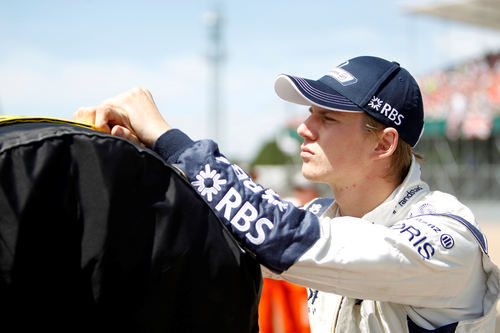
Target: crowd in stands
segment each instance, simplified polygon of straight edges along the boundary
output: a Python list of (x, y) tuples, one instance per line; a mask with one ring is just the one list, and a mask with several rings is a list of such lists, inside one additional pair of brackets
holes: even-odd
[(482, 58), (469, 61), (450, 69), (434, 72), (419, 78), (421, 88), (423, 96), (426, 121), (446, 121), (446, 133), (448, 137), (453, 138), (460, 136), (470, 139), (471, 138), (485, 139), (489, 137), (492, 130), (495, 117), (500, 117), (500, 53), (486, 55)]

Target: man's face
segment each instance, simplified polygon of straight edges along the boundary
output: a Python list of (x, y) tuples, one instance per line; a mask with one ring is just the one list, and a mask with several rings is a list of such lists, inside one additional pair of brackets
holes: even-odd
[(297, 132), (304, 140), (300, 154), (303, 160), (302, 171), (305, 177), (312, 181), (327, 183), (335, 190), (340, 190), (355, 186), (369, 175), (370, 157), (376, 141), (365, 129), (363, 113), (359, 113), (332, 111), (313, 106), (310, 109), (310, 116), (298, 127)]

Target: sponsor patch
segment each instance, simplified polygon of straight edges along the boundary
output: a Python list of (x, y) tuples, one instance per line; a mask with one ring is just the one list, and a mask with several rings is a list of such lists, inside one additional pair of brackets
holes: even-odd
[(420, 185), (417, 186), (407, 191), (406, 192), (405, 196), (400, 200), (398, 202), (399, 206), (403, 206), (417, 193), (423, 189)]
[(445, 249), (450, 249), (455, 245), (454, 240), (451, 235), (447, 234), (442, 234), (440, 238), (441, 244)]
[(308, 306), (308, 313), (312, 315), (315, 315), (317, 309), (316, 306), (315, 302), (318, 296), (318, 290), (314, 290), (310, 288), (307, 289), (308, 298), (307, 296)]
[(408, 241), (411, 245), (424, 260), (428, 260), (432, 258), (435, 252), (434, 247), (427, 238), (426, 234), (421, 232), (418, 228), (412, 225), (402, 222), (394, 225), (390, 227), (392, 229), (400, 233), (404, 237), (408, 239)]
[(401, 125), (404, 119), (404, 115), (400, 113), (397, 109), (392, 107), (389, 102), (385, 102), (377, 96), (373, 96), (369, 102), (368, 107), (382, 115), (387, 118), (396, 125)]
[(200, 172), (196, 177), (197, 180), (191, 183), (198, 191), (201, 195), (206, 197), (208, 202), (212, 201), (214, 195), (217, 195), (221, 189), (221, 185), (227, 184), (227, 180), (221, 178), (221, 175), (216, 171), (211, 169), (209, 164), (205, 164), (205, 170)]
[[(214, 201), (215, 210), (223, 215), (223, 216), (237, 231), (243, 233), (246, 238), (254, 245), (259, 245), (263, 243), (271, 230), (274, 228), (273, 222), (266, 218), (260, 216), (259, 207), (254, 206), (251, 202), (242, 200), (244, 199), (237, 190), (229, 184), (227, 180), (223, 178), (220, 172), (207, 163), (201, 171), (194, 177), (197, 179), (191, 182), (192, 186), (210, 203)], [(235, 165), (231, 165), (236, 176), (243, 186), (255, 193), (261, 193), (261, 198), (270, 204), (278, 208), (280, 212), (286, 211), (288, 207), (288, 203), (280, 199), (279, 195), (270, 189), (265, 190), (259, 185), (253, 182), (241, 168)], [(229, 161), (223, 158), (218, 158), (217, 161), (225, 164)]]
[(347, 71), (341, 68), (338, 67), (325, 74), (333, 78), (341, 84), (341, 85), (346, 86), (354, 84), (358, 82), (357, 78)]
[(314, 214), (318, 214), (320, 211), (322, 207), (322, 205), (320, 204), (314, 204), (314, 203), (309, 207), (309, 211)]

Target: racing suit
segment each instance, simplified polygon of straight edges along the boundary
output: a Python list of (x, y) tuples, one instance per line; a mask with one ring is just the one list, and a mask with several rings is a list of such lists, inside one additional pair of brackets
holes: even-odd
[(324, 204), (324, 200), (314, 201), (305, 209), (294, 207), (291, 203), (281, 200), (276, 193), (257, 184), (239, 167), (231, 163), (219, 152), (216, 144), (209, 140), (193, 141), (179, 130), (171, 130), (162, 135), (155, 143), (153, 149), (169, 163), (181, 169), (194, 187), (244, 249), (252, 254), (266, 269), (268, 276), (284, 279), (309, 288), (309, 306), (311, 331), (319, 332), (495, 332), (496, 303), (499, 297), (500, 272), (487, 254), (486, 239), (478, 229), (471, 211), (452, 196), (438, 191), (431, 191), (420, 178), (420, 166), (414, 159), (408, 174), (403, 182), (384, 202), (361, 218), (339, 217), (337, 204)]

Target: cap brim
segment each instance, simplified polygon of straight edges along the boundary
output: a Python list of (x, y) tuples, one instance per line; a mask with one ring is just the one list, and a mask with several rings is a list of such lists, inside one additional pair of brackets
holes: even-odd
[(353, 102), (322, 82), (283, 74), (275, 80), (275, 90), (278, 96), (284, 100), (297, 104), (322, 107), (322, 108), (336, 111), (351, 112), (363, 112), (363, 110)]

